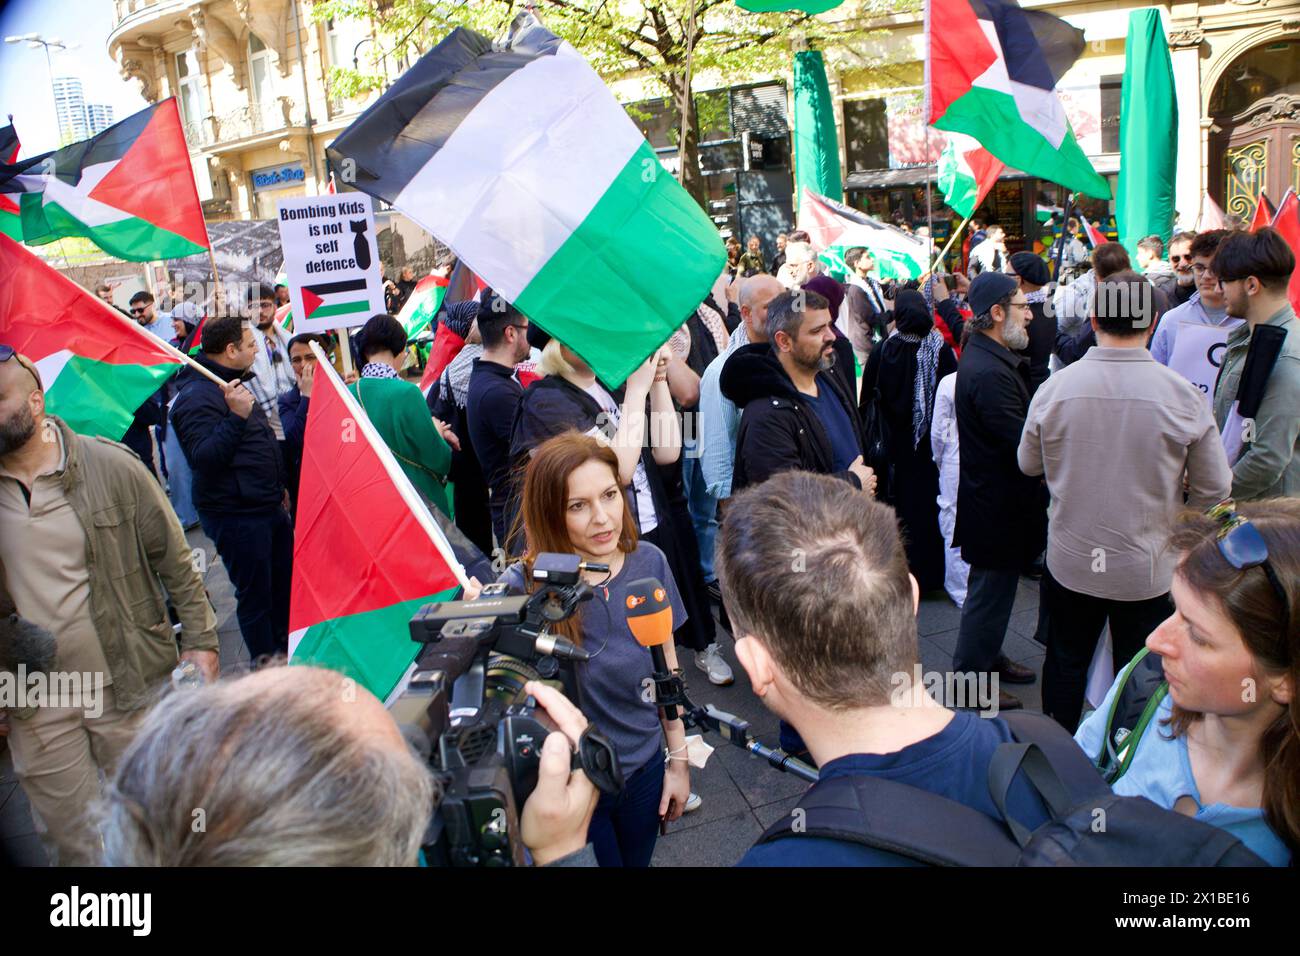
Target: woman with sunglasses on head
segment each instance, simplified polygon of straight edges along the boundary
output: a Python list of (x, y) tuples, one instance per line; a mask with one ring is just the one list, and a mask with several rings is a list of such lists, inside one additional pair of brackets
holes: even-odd
[[(523, 560), (507, 569), (502, 579), (515, 593), (529, 591), (533, 564), (541, 552), (576, 553), (586, 562), (607, 565), (608, 572), (583, 571), (583, 580), (595, 590), (592, 600), (581, 603), (575, 615), (550, 629), (580, 644), (591, 659), (574, 667), (580, 710), (614, 743), (626, 784), (619, 796), (602, 795), (587, 834), (601, 866), (649, 867), (662, 820), (669, 822), (680, 817), (691, 788), (682, 720), (667, 720), (650, 696), (651, 652), (636, 641), (627, 622), (630, 583), (650, 577), (661, 582), (676, 625), (687, 615), (663, 551), (639, 538), (614, 449), (595, 438), (570, 430), (538, 444), (525, 472), (521, 511), (525, 548)], [(671, 638), (662, 646), (669, 669), (677, 670), (676, 648)]]
[[(1173, 533), (1170, 546), (1180, 556), (1170, 591), (1177, 610), (1147, 638), (1147, 648), (1120, 675), (1099, 708), (1084, 721), (1074, 738), (1102, 769), (1117, 794), (1146, 797), (1159, 805), (1225, 828), (1271, 865), (1286, 866), (1300, 850), (1300, 707), (1296, 693), (1300, 675), (1300, 623), (1295, 614), (1300, 595), (1300, 500), (1280, 498), (1234, 506), (1230, 499), (1202, 514), (1188, 514)], [(1112, 712), (1125, 709), (1129, 676), (1155, 666), (1147, 654), (1160, 655), (1163, 683), (1157, 669), (1143, 714), (1125, 737), (1108, 727)]]

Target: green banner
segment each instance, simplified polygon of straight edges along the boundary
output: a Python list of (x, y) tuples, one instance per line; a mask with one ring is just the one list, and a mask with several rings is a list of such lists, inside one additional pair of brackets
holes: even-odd
[(795, 197), (801, 197), (805, 188), (812, 192), (839, 201), (843, 200), (843, 191), (838, 143), (833, 107), (821, 51), (803, 51), (795, 54), (793, 69), (794, 99), (795, 177)]
[(1116, 217), (1120, 242), (1136, 262), (1137, 242), (1147, 235), (1158, 235), (1167, 244), (1171, 233), (1174, 215), (1178, 115), (1170, 56), (1158, 9), (1144, 9), (1130, 12), (1121, 100), (1120, 131), (1120, 169), (1118, 179)]

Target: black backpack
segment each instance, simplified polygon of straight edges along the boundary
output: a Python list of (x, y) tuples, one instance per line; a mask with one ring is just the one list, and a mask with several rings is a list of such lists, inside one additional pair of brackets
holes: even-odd
[[(804, 836), (828, 838), (884, 850), (923, 864), (939, 866), (1266, 866), (1265, 862), (1225, 830), (1160, 807), (1145, 798), (1117, 796), (1068, 733), (1054, 721), (1040, 714), (1018, 713), (1003, 716), (1017, 742), (1000, 744), (988, 768), (990, 795), (1003, 821), (945, 797), (877, 776), (840, 776), (814, 785), (791, 813), (767, 829), (757, 844)], [(1033, 830), (1007, 812), (1007, 794), (1019, 773), (1045, 803), (1051, 818)]]

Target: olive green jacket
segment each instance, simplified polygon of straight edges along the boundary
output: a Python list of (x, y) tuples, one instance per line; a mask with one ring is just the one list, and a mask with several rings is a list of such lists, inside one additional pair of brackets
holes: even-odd
[(218, 651), (217, 621), (182, 528), (160, 486), (129, 448), (111, 440), (77, 434), (56, 416), (47, 416), (60, 429), (66, 454), (62, 486), (86, 534), (91, 614), (110, 671), (117, 707), (132, 711), (152, 703), (159, 688), (176, 665), (179, 656), (162, 589), (164, 585), (182, 623), (181, 645), (184, 650)]
[[(1253, 440), (1243, 444), (1244, 452), (1233, 466), (1232, 496), (1238, 501), (1300, 495), (1300, 325), (1289, 304), (1269, 318), (1265, 324), (1285, 328), (1287, 334), (1276, 363), (1269, 377), (1264, 397), (1253, 424)], [(1213, 403), (1215, 419), (1221, 431), (1237, 396), (1242, 372), (1250, 345), (1252, 330), (1248, 323), (1235, 328), (1228, 337)]]

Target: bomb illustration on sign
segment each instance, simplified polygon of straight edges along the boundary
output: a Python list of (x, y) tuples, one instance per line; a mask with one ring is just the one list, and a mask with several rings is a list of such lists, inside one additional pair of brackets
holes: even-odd
[(369, 269), (371, 262), (369, 243), (366, 235), (367, 223), (365, 219), (357, 221), (349, 220), (351, 229), (355, 235), (354, 242), (355, 261), (359, 269)]

